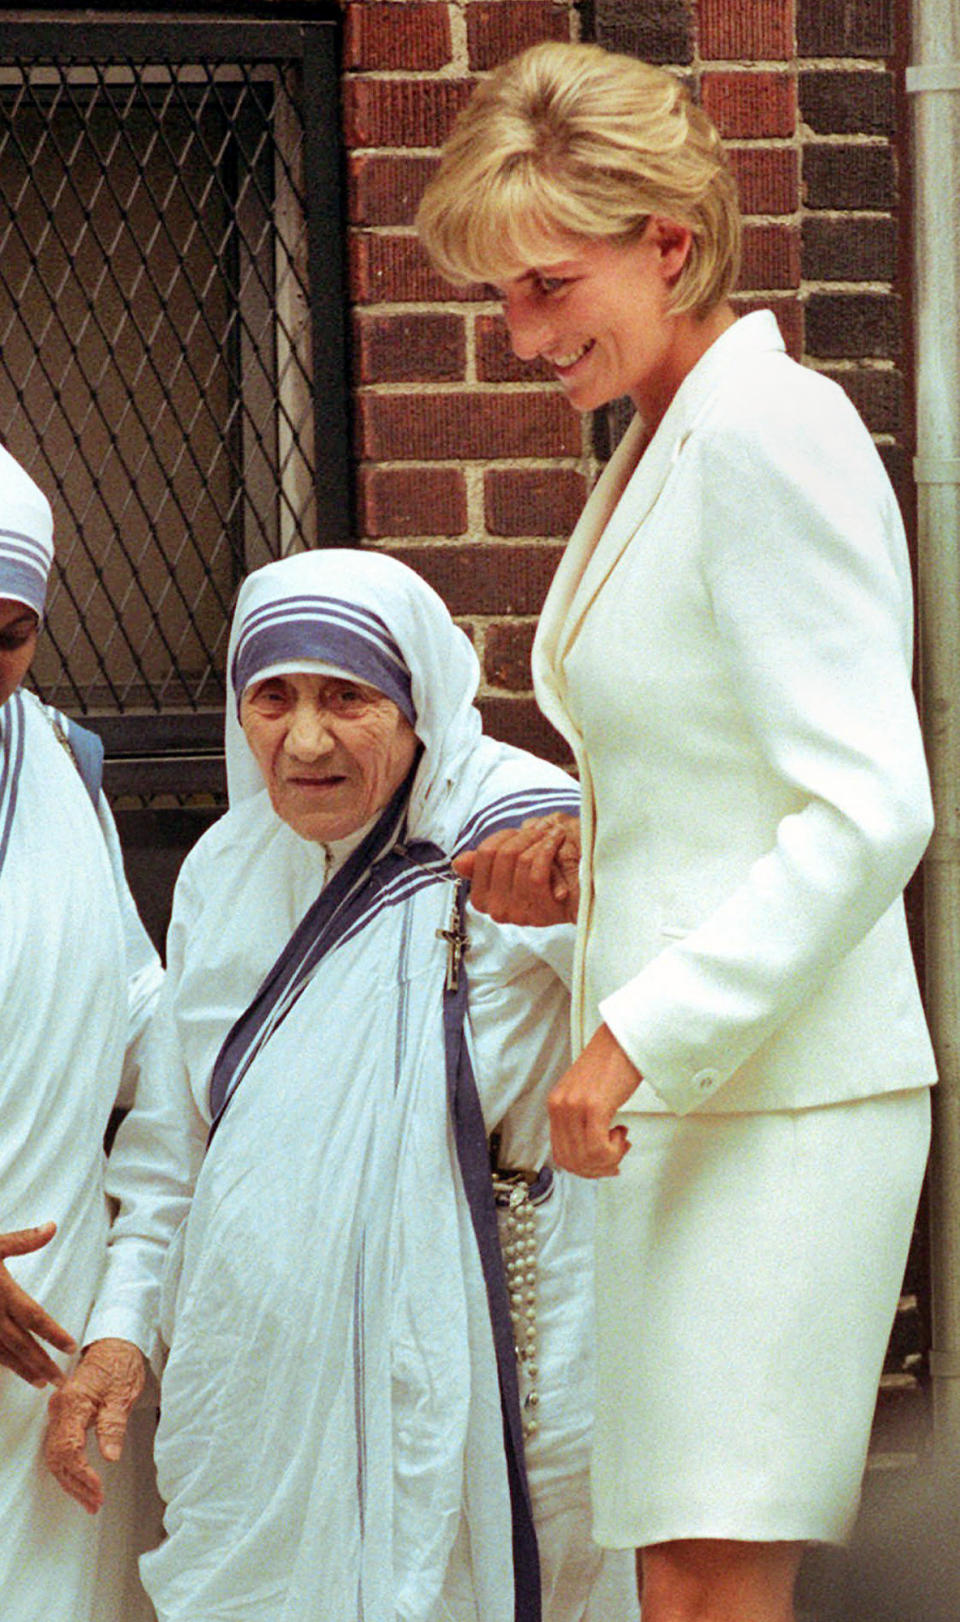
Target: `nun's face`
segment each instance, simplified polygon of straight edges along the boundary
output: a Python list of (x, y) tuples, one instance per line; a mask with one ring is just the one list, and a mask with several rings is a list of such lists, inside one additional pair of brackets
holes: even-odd
[(242, 696), (240, 717), (246, 739), (262, 772), (275, 812), (304, 839), (328, 843), (348, 836), (372, 819), (387, 804), (408, 773), (416, 755), (417, 741), (412, 727), (395, 703), (373, 688), (358, 682), (306, 673), (292, 673), (251, 683)]
[(0, 707), (4, 704), (26, 676), (36, 648), (38, 625), (38, 617), (34, 610), (14, 599), (0, 597)]

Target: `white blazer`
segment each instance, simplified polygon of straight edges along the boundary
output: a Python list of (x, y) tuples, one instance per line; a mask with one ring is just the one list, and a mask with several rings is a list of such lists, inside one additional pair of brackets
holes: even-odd
[(589, 500), (550, 590), (534, 647), (534, 679), (540, 707), (573, 747), (582, 777), (584, 854), (573, 1016), (575, 1049), (603, 1018), (645, 1078), (627, 1111), (751, 1111), (815, 1105), (930, 1084), (936, 1077), (905, 926), (901, 894), (930, 837), (933, 811), (911, 684), (912, 614), (909, 563), (896, 501), (869, 433), (839, 386), (787, 358), (773, 315), (764, 310), (737, 321), (688, 374), (638, 465), (639, 423), (634, 421)]

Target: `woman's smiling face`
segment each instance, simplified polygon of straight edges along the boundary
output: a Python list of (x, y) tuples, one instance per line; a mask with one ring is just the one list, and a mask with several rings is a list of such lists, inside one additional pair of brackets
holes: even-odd
[(252, 682), (241, 698), (240, 720), (248, 743), (259, 766), (276, 813), (303, 838), (325, 843), (347, 837), (372, 819), (388, 803), (409, 772), (417, 752), (414, 729), (395, 703), (377, 690), (360, 682), (298, 671)]
[(651, 217), (638, 237), (628, 243), (557, 236), (555, 256), (498, 287), (514, 352), (523, 360), (542, 359), (552, 366), (571, 403), (577, 411), (590, 411), (628, 394), (646, 417), (650, 401), (673, 387), (671, 363), (676, 324), (669, 311), (670, 290), (689, 249), (690, 232), (684, 227)]
[(38, 629), (38, 616), (34, 610), (16, 599), (0, 597), (0, 708), (4, 705), (27, 674), (36, 648)]

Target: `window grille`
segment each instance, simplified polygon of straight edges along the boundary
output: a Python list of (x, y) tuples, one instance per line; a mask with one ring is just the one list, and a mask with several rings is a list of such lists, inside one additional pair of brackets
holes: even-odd
[(166, 20), (0, 22), (0, 414), (6, 442), (50, 496), (55, 514), (57, 556), (45, 636), (32, 673), (42, 696), (93, 724), (106, 739), (109, 785), (119, 792), (192, 794), (218, 787), (228, 621), (238, 580), (252, 567), (301, 547), (348, 542), (348, 462), (336, 32), (333, 22)]

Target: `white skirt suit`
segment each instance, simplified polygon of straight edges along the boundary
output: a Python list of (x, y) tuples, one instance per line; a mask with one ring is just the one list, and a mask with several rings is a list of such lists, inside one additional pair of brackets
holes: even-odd
[(612, 1547), (691, 1537), (844, 1541), (855, 1516), (878, 1380), (901, 1281), (927, 1154), (933, 1062), (905, 927), (902, 894), (933, 827), (929, 789), (910, 678), (912, 618), (909, 566), (897, 504), (870, 436), (839, 386), (788, 359), (772, 314), (762, 311), (735, 322), (687, 376), (639, 462), (642, 426), (634, 421), (591, 496), (549, 592), (533, 652), (540, 707), (573, 747), (582, 777), (582, 893), (573, 999), (575, 1051), (603, 1019), (644, 1078), (622, 1113), (632, 1145), (618, 1176), (601, 1182), (598, 1245), (600, 1391), (593, 1474), (596, 1537)]

